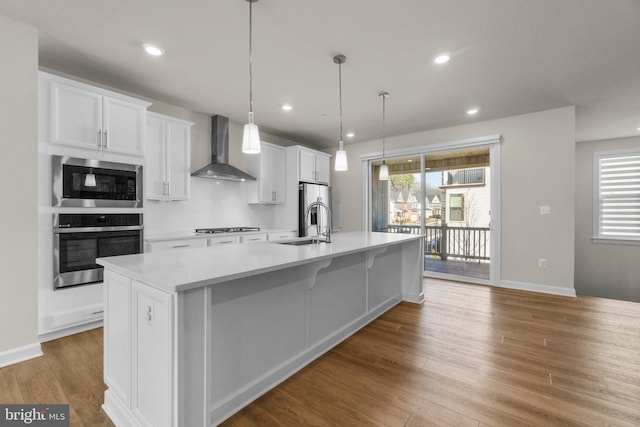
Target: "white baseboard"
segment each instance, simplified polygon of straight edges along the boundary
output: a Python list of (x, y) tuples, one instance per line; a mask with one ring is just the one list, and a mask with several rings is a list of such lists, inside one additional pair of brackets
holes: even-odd
[(43, 355), (40, 343), (36, 343), (0, 352), (0, 368), (11, 365), (31, 359), (42, 356)]
[(37, 335), (41, 343), (49, 341), (67, 336), (86, 331), (92, 329), (98, 328), (103, 326), (103, 319), (83, 324), (44, 333)]
[(576, 293), (574, 288), (570, 288), (555, 286), (537, 284), (533, 283), (519, 282), (515, 281), (501, 280), (496, 285), (496, 286), (505, 288), (535, 292), (549, 294), (572, 297), (576, 297)]

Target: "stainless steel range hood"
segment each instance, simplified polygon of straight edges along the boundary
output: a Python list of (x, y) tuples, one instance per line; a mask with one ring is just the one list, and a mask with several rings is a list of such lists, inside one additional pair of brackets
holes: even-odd
[(233, 166), (228, 164), (229, 148), (229, 118), (222, 116), (217, 115), (212, 116), (211, 137), (212, 160), (210, 164), (192, 173), (191, 176), (218, 180), (239, 181), (244, 181), (255, 180), (256, 178)]

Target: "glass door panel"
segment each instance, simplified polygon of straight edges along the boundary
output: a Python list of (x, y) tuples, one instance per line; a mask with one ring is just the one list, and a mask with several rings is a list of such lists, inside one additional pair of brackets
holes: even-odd
[(423, 223), (421, 161), (420, 157), (408, 157), (385, 160), (389, 170), (389, 180), (379, 180), (381, 161), (375, 161), (371, 163), (371, 201), (372, 205), (371, 214), (372, 231), (399, 233), (419, 234)]

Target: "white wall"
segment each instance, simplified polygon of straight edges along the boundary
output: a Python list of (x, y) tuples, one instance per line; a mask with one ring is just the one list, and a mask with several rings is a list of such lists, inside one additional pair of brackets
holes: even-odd
[(0, 16), (0, 56), (2, 60), (0, 71), (0, 157), (3, 161), (0, 170), (0, 180), (3, 184), (3, 203), (0, 212), (0, 234), (3, 240), (0, 249), (0, 352), (37, 343), (37, 274), (38, 270), (37, 229), (37, 80), (38, 58), (38, 33), (36, 29)]
[(590, 142), (576, 143), (576, 221), (575, 244), (576, 249), (575, 260), (575, 287), (578, 295), (586, 295), (640, 302), (640, 245), (633, 245), (594, 243), (591, 241), (593, 220), (593, 152), (633, 148), (640, 149), (640, 137)]
[[(497, 134), (502, 135), (502, 175), (501, 184), (502, 215), (501, 241), (502, 247), (501, 280), (517, 284), (529, 284), (573, 289), (574, 279), (574, 212), (575, 111), (574, 106), (552, 110), (425, 132), (387, 138), (387, 149), (391, 151), (400, 148), (414, 147)], [(381, 152), (381, 140), (347, 145), (349, 170), (345, 172), (332, 172), (333, 202), (342, 204), (343, 210), (342, 225), (344, 231), (362, 230), (362, 182), (361, 154)], [(539, 215), (539, 205), (551, 205), (551, 215)], [(547, 258), (548, 268), (542, 269), (538, 267), (538, 258)]]

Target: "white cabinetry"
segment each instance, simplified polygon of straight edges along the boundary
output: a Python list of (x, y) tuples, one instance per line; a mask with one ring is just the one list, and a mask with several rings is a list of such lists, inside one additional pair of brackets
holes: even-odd
[(256, 181), (249, 183), (248, 196), (248, 202), (254, 204), (282, 204), (285, 200), (285, 164), (286, 154), (285, 149), (279, 146), (263, 142), (261, 142), (261, 153), (257, 156), (251, 156), (249, 162), (249, 173), (256, 177)]
[(190, 130), (193, 123), (154, 113), (147, 113), (146, 160), (145, 174), (146, 178), (146, 198), (157, 200), (185, 200), (189, 198), (190, 178)]
[(140, 156), (144, 156), (144, 138), (146, 109), (151, 103), (57, 76), (40, 71), (40, 102), (44, 103), (40, 109), (44, 122), (41, 126), (41, 134), (47, 142), (100, 151)]
[(209, 247), (218, 245), (222, 244), (237, 243), (241, 242), (239, 236), (235, 235), (230, 235), (232, 236), (223, 236), (208, 238), (207, 241), (206, 246)]
[(329, 184), (330, 178), (330, 155), (325, 153), (299, 146), (293, 148), (296, 152), (297, 156), (298, 181), (309, 182), (314, 183)]
[(173, 425), (173, 408), (172, 404), (174, 384), (174, 352), (172, 347), (174, 318), (173, 295), (159, 291), (136, 281), (111, 272), (105, 272), (105, 300), (107, 301), (105, 314), (104, 377), (109, 389), (105, 394), (105, 403), (119, 402), (115, 407), (119, 411), (107, 410), (109, 416), (114, 420), (121, 420), (125, 425), (166, 426)]
[(297, 233), (293, 231), (286, 231), (282, 232), (272, 232), (267, 234), (267, 240), (270, 241), (275, 241), (291, 239), (297, 237)]
[(179, 239), (167, 240), (152, 242), (147, 242), (145, 246), (145, 252), (155, 252), (160, 251), (177, 249), (196, 248), (202, 248), (208, 245), (205, 238), (194, 238), (192, 239)]
[(252, 234), (248, 235), (244, 235), (240, 236), (240, 243), (252, 243), (263, 242), (267, 241), (267, 234)]

